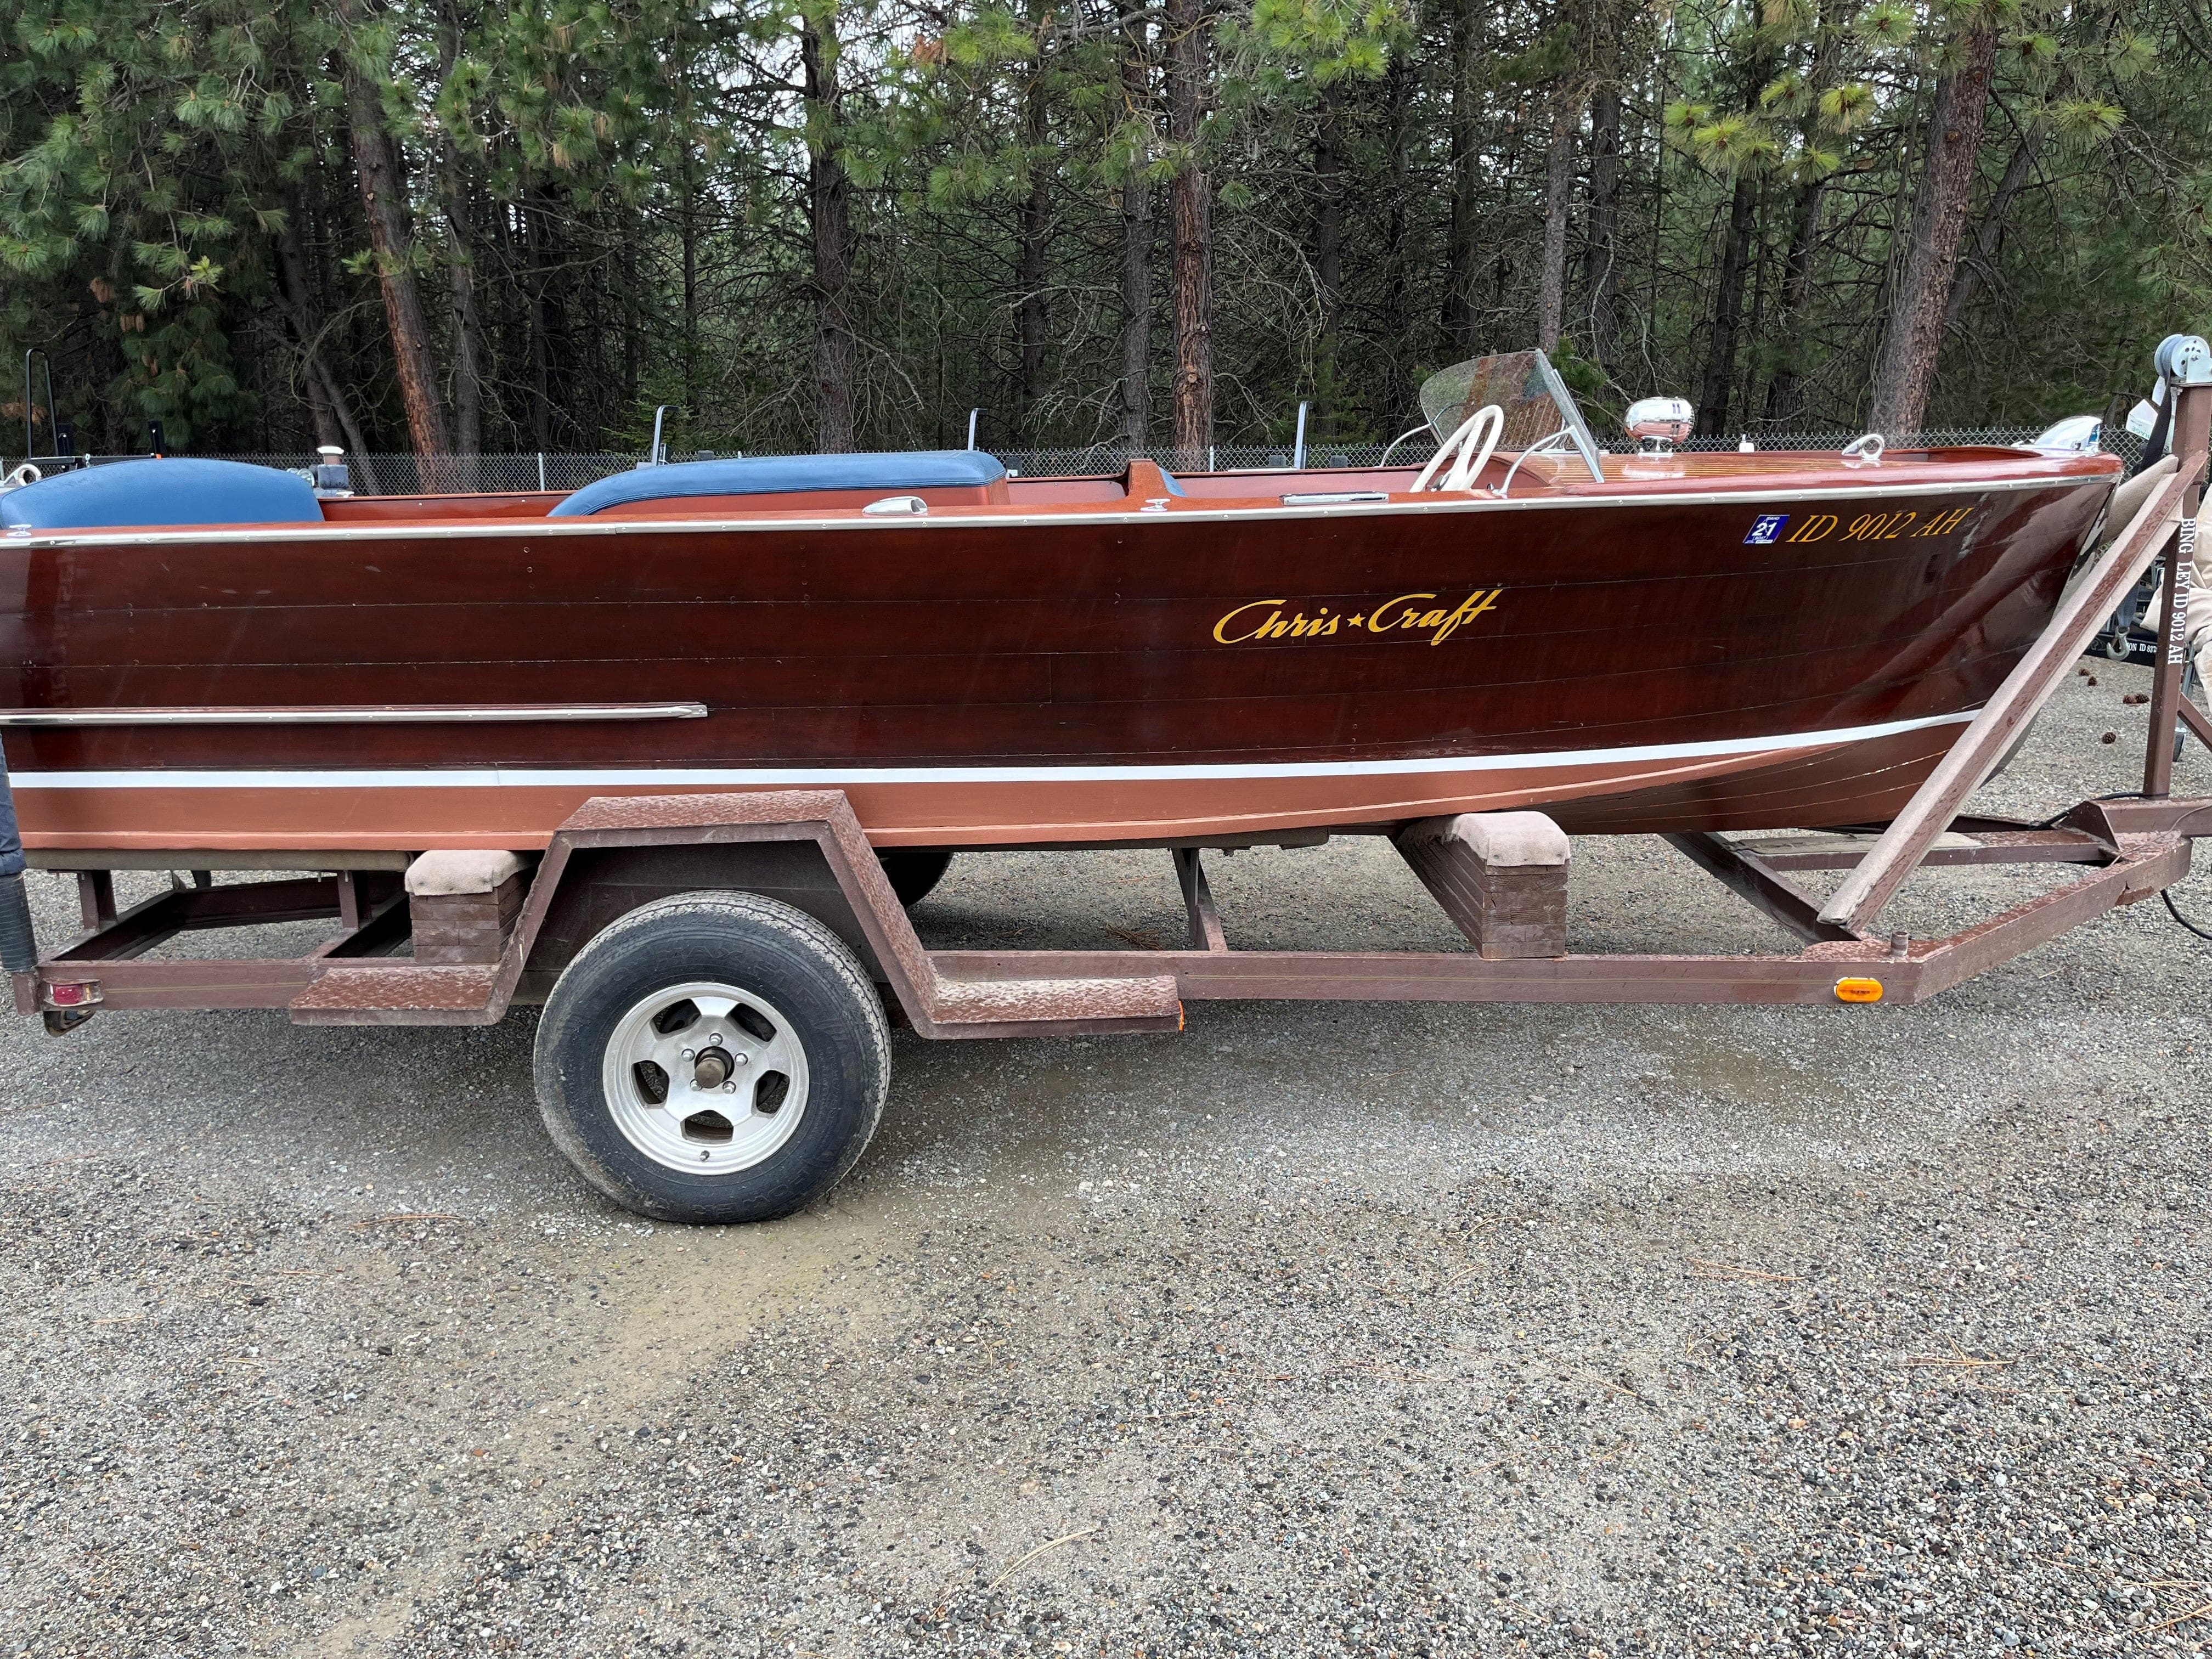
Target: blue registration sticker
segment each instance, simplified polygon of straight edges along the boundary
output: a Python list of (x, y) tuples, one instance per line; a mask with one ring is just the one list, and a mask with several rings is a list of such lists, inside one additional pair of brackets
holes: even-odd
[(1777, 542), (1788, 521), (1787, 514), (1768, 514), (1758, 516), (1744, 540), (1747, 545), (1769, 545)]

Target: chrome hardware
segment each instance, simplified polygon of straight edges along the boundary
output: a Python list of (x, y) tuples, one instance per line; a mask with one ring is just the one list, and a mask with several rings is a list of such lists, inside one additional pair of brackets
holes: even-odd
[(1686, 398), (1668, 396), (1653, 396), (1637, 400), (1630, 405), (1624, 417), (1624, 429), (1639, 441), (1639, 452), (1647, 454), (1670, 454), (1674, 444), (1686, 440), (1693, 432), (1694, 408)]
[(2102, 418), (2094, 415), (2081, 415), (2063, 419), (2049, 427), (2033, 439), (2029, 447), (2036, 449), (2069, 453), (2094, 452), (2100, 447), (2102, 434)]

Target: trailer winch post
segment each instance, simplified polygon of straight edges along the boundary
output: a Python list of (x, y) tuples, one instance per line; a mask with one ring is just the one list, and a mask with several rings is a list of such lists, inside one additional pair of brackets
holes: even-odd
[(1820, 911), (1819, 921), (1859, 933), (1869, 932), (1883, 908), (1924, 859), (2006, 750), (2064, 678), (2112, 610), (2174, 535), (2185, 487), (2204, 464), (2201, 447), (2150, 496), (2079, 586), (2063, 602), (2051, 623)]
[(2160, 345), (2157, 366), (2172, 410), (2172, 451), (2181, 461), (2185, 484), (2180, 526), (2164, 573), (2161, 636), (2154, 671), (2142, 793), (2148, 799), (2169, 798), (2175, 757), (2175, 728), (2180, 714), (2187, 665), (2187, 609), (2194, 577), (2195, 519), (2203, 498), (2202, 464), (2212, 431), (2212, 353), (2200, 337), (2172, 337)]

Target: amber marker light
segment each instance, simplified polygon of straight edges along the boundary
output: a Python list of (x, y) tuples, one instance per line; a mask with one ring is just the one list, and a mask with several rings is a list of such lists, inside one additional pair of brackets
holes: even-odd
[(1869, 1004), (1880, 1001), (1884, 994), (1884, 988), (1881, 981), (1872, 977), (1854, 977), (1840, 978), (1834, 986), (1834, 994), (1838, 1000), (1848, 1003)]

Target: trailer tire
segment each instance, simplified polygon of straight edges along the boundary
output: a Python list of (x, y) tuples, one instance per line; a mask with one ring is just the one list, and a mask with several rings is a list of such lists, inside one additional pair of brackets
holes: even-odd
[(624, 1208), (659, 1220), (699, 1224), (746, 1223), (790, 1215), (829, 1191), (856, 1163), (879, 1122), (890, 1074), (889, 1021), (867, 974), (848, 947), (824, 926), (793, 907), (753, 894), (703, 890), (669, 896), (627, 913), (589, 940), (562, 971), (545, 1006), (534, 1044), (534, 1078), (542, 1115), (553, 1141), (592, 1185)]
[(878, 849), (877, 859), (903, 908), (911, 908), (936, 887), (950, 867), (955, 855), (951, 848), (916, 847)]

